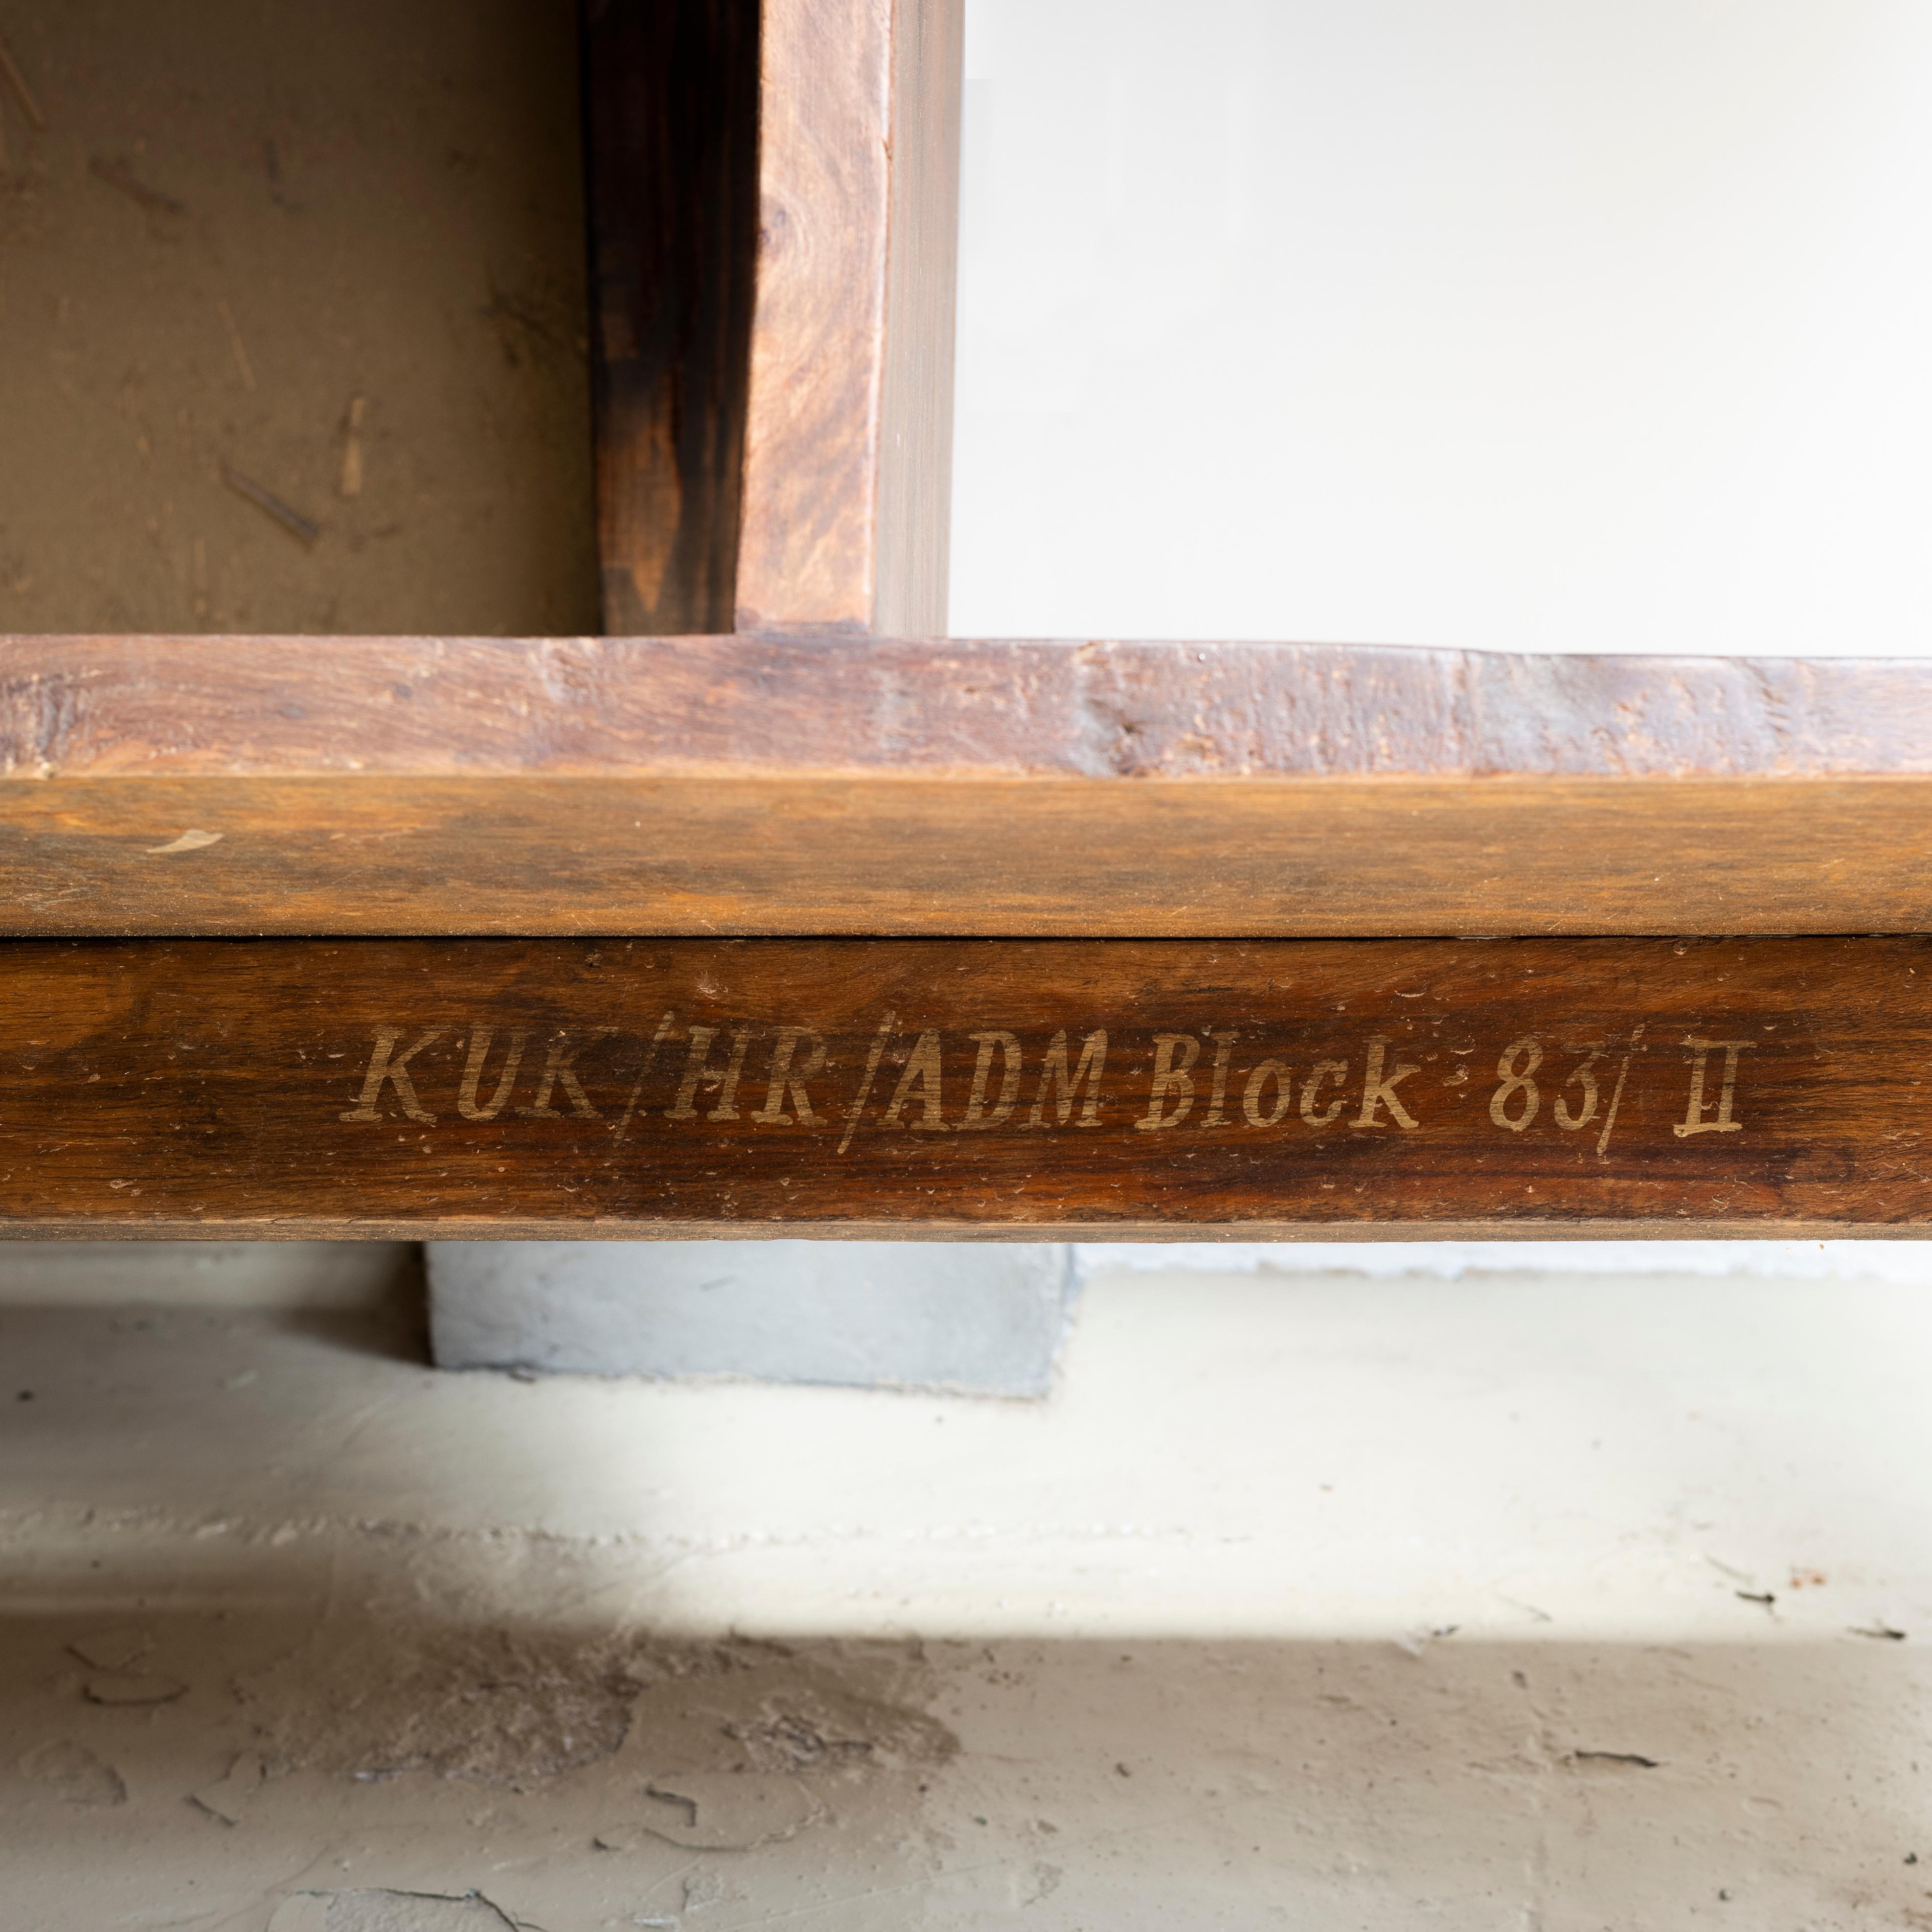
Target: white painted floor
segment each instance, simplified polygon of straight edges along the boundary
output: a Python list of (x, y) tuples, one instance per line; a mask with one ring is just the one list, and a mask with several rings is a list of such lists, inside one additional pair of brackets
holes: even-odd
[[(274, 1280), (244, 1250), (133, 1269), (94, 1250), (47, 1262), (16, 1252), (0, 1282), (0, 1923), (8, 1932), (128, 1925), (368, 1932), (483, 1927), (931, 1928), (1664, 1928), (1931, 1927), (1932, 1408), (1924, 1397), (1932, 1299), (1916, 1281), (1475, 1274), (1458, 1280), (1118, 1271), (1090, 1282), (1056, 1395), (1022, 1405), (826, 1390), (439, 1375), (425, 1368), (406, 1281), (370, 1304), (354, 1256), (287, 1250)], [(127, 1305), (166, 1287), (196, 1301)]]

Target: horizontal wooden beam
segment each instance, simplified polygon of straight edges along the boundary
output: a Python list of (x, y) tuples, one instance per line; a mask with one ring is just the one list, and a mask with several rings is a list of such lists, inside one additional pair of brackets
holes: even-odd
[(0, 930), (13, 935), (676, 933), (1222, 936), (1912, 932), (1932, 929), (1932, 664), (1914, 662), (1558, 658), (1288, 646), (722, 637), (668, 639), (0, 638)]
[(492, 940), (19, 942), (0, 978), (0, 1226), (12, 1234), (606, 1237), (733, 1234), (1360, 1238), (1402, 1234), (1923, 1234), (1932, 1223), (1932, 1133), (1922, 1102), (1932, 940), (1872, 940), (1293, 942)]

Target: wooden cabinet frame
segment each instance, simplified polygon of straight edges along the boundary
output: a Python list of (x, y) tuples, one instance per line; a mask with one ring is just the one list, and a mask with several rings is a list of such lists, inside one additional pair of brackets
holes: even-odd
[(656, 7), (608, 0), (586, 26), (597, 316), (600, 538), (609, 635), (599, 639), (45, 638), (0, 638), (0, 874), (6, 889), (0, 1215), (8, 1232), (130, 1234), (1209, 1234), (1920, 1232), (1932, 1212), (1918, 1094), (1932, 915), (1932, 667), (1887, 662), (1540, 658), (1292, 645), (954, 640), (944, 631), (960, 28), (958, 0), (692, 0)]

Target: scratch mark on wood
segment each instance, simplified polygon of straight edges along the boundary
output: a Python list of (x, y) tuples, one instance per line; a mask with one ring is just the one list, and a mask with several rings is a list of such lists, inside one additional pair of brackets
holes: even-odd
[(189, 829), (171, 842), (156, 847), (144, 848), (148, 855), (157, 856), (188, 852), (204, 849), (220, 842), (225, 834), (200, 829)]

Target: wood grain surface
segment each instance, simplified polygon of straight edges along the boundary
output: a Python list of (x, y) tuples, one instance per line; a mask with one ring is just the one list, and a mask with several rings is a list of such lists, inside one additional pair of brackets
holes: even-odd
[(604, 629), (621, 634), (729, 629), (732, 625), (758, 214), (758, 0), (608, 0), (585, 10), (584, 72), (596, 352), (593, 362), (598, 517)]
[(1932, 776), (1932, 662), (1918, 660), (1568, 656), (1285, 644), (704, 636), (588, 638), (0, 636), (0, 776), (395, 775), (796, 776), (804, 773), (1190, 781), (1262, 777), (1759, 778)]
[(958, 0), (765, 0), (761, 28), (760, 201), (738, 563), (736, 628), (857, 634), (878, 628), (882, 619), (943, 628), (944, 544), (936, 533), (946, 510), (949, 446), (932, 433), (950, 396), (952, 241), (957, 219)]
[(1237, 936), (1890, 932), (1932, 930), (1932, 860), (1924, 837), (1932, 794), (1925, 780), (1628, 782), (1292, 780), (1137, 787), (1076, 781), (369, 778), (76, 780), (0, 788), (0, 932), (14, 936), (108, 934), (758, 934)]
[(1288, 646), (738, 638), (593, 640), (0, 638), (0, 930), (14, 935), (308, 933), (932, 934), (1132, 937), (1883, 932), (1932, 930), (1932, 666), (1914, 662), (1548, 658)]
[(877, 576), (872, 629), (886, 634), (943, 634), (947, 631), (964, 0), (897, 0), (894, 9), (892, 130), (884, 361), (881, 375)]
[(1932, 1126), (1924, 1108), (1932, 940), (1458, 942), (216, 941), (16, 944), (0, 980), (0, 1168), (7, 1232), (260, 1235), (819, 1234), (1374, 1236), (1408, 1228), (1501, 1233), (1922, 1233), (1932, 1221)]

